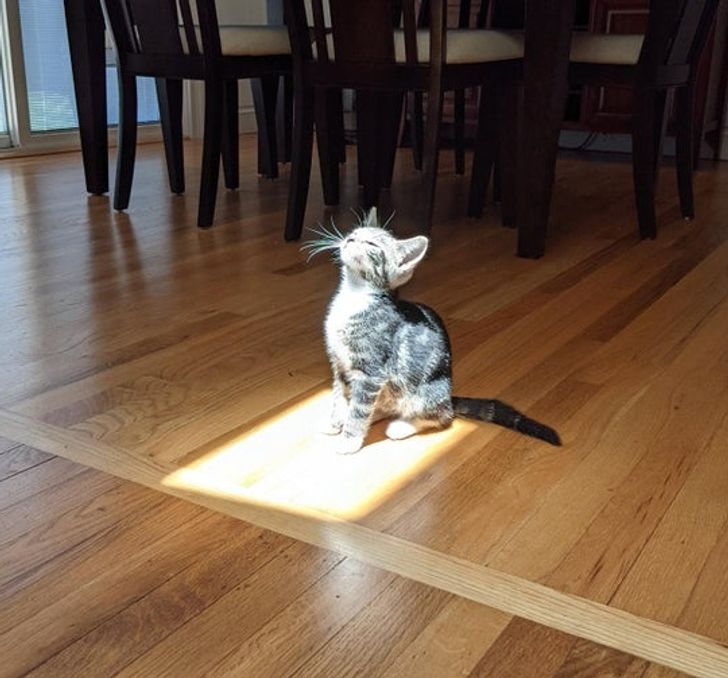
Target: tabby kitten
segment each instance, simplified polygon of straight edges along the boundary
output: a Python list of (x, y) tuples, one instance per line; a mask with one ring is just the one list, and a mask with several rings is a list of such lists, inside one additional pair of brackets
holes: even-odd
[(403, 439), (427, 428), (448, 426), (456, 415), (494, 423), (557, 445), (562, 443), (554, 430), (527, 417), (508, 405), (496, 400), (453, 397), (451, 393), (451, 352), (448, 334), (439, 316), (426, 305), (399, 300), (394, 291), (409, 280), (428, 249), (428, 238), (421, 236), (400, 240), (378, 225), (376, 210), (372, 209), (354, 230), (345, 236), (334, 226), (335, 232), (317, 231), (321, 238), (306, 245), (313, 254), (328, 250), (336, 252), (341, 265), (341, 281), (329, 307), (325, 323), (326, 346), (333, 373), (333, 411), (324, 432), (333, 435), (341, 435), (338, 452), (344, 454), (355, 453), (362, 447), (371, 422), (390, 418), (385, 434), (391, 439)]

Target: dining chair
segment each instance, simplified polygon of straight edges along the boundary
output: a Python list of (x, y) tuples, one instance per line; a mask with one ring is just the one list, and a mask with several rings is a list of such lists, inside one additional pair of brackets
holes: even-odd
[[(113, 38), (117, 60), (120, 97), (119, 138), (113, 208), (120, 210), (128, 208), (132, 183), (136, 148), (137, 114), (136, 76), (148, 76), (166, 79), (167, 83), (175, 83), (181, 97), (181, 80), (203, 80), (205, 93), (203, 152), (197, 226), (208, 227), (213, 224), (221, 154), (226, 188), (237, 188), (239, 179), (238, 138), (238, 80), (253, 79), (259, 122), (259, 133), (267, 135), (269, 145), (275, 143), (275, 91), (279, 78), (291, 70), (290, 45), (286, 28), (270, 26), (219, 26), (214, 0), (170, 0), (102, 0), (105, 16)], [(181, 134), (181, 129), (169, 130), (164, 134)]]
[[(569, 76), (572, 83), (599, 86), (625, 86), (633, 89), (632, 132), (633, 181), (640, 236), (655, 239), (657, 231), (655, 200), (657, 177), (667, 122), (668, 93), (675, 92), (676, 166), (681, 213), (686, 220), (694, 218), (693, 178), (694, 156), (693, 110), (697, 69), (720, 0), (651, 0), (647, 32), (643, 35), (607, 34), (575, 32), (572, 39)], [(474, 157), (468, 214), (477, 217), (482, 213), (485, 192), (494, 164), (500, 161), (503, 177), (503, 223), (507, 226), (514, 222), (515, 148), (518, 142), (519, 92), (518, 82), (509, 81), (481, 93), (480, 122)]]
[[(392, 121), (397, 117), (382, 113), (396, 109), (396, 98), (410, 92), (426, 92), (428, 103), (423, 149), (423, 207), (422, 232), (429, 232), (432, 222), (444, 91), (479, 86), (490, 78), (515, 77), (521, 66), (523, 50), (521, 41), (506, 32), (474, 29), (447, 30), (445, 0), (431, 0), (429, 29), (417, 29), (415, 0), (327, 0), (311, 0), (312, 16), (308, 18), (305, 0), (286, 0), (287, 23), (291, 37), (294, 85), (294, 140), (288, 210), (285, 235), (288, 240), (299, 239), (302, 229), (309, 186), (315, 118), (326, 121), (327, 93), (348, 87), (373, 98), (367, 117), (360, 116), (358, 124), (367, 118), (369, 128), (363, 137), (358, 134), (358, 143), (368, 145), (367, 161), (371, 166), (362, 174), (365, 207), (377, 202), (382, 175), (387, 173), (392, 153)], [(334, 204), (338, 196), (338, 167), (329, 137), (316, 125), (325, 204)], [(403, 28), (395, 29), (393, 19), (401, 4)], [(391, 104), (380, 109), (375, 105), (378, 101)], [(376, 144), (378, 135), (384, 139)]]
[(719, 0), (651, 0), (648, 27), (645, 35), (614, 35), (574, 33), (571, 52), (570, 78), (575, 84), (631, 86), (633, 90), (632, 135), (633, 178), (640, 234), (644, 238), (655, 238), (657, 231), (655, 197), (658, 169), (667, 121), (667, 104), (670, 100), (669, 93), (674, 92), (675, 104), (676, 164), (681, 215), (688, 221), (694, 217), (693, 179), (694, 155), (693, 109), (698, 65), (717, 11)]
[[(460, 89), (453, 92), (453, 148), (455, 164), (455, 173), (459, 175), (465, 175), (466, 127), (466, 90)], [(423, 92), (412, 92), (408, 104), (410, 143), (412, 150), (414, 167), (418, 170), (422, 170), (422, 152), (424, 111)], [(472, 0), (460, 0), (457, 10), (458, 14), (457, 27), (461, 29), (469, 28), (473, 23), (475, 28), (481, 29), (486, 27), (490, 4), (490, 0), (482, 0), (473, 17)], [(418, 27), (425, 28), (429, 25), (430, 9), (430, 0), (421, 0), (418, 12)]]

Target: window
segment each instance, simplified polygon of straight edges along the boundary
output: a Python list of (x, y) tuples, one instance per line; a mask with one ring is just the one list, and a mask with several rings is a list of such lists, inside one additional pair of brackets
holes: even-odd
[(3, 137), (8, 138), (8, 124), (6, 108), (6, 103), (4, 91), (4, 84), (2, 74), (2, 69), (0, 69), (0, 146), (5, 145), (1, 142)]
[[(77, 129), (78, 123), (63, 0), (5, 0), (7, 33), (2, 37), (6, 43), (4, 53), (12, 55), (11, 67), (2, 69), (7, 82), (15, 94), (10, 100), (16, 102), (15, 115), (6, 115), (5, 96), (0, 101), (3, 105), (0, 116), (0, 138), (4, 130), (8, 135), (8, 119), (11, 127), (9, 131), (16, 144), (38, 147), (48, 143), (48, 134), (53, 133), (55, 137)], [(157, 123), (159, 118), (154, 81), (149, 78), (138, 78), (139, 123)], [(115, 59), (110, 47), (107, 51), (107, 105), (109, 126), (118, 124), (118, 97)]]

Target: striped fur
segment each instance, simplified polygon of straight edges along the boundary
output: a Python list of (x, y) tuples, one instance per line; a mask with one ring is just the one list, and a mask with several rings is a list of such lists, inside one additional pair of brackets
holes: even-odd
[(333, 226), (334, 231), (318, 230), (320, 238), (306, 245), (313, 253), (332, 250), (341, 262), (341, 281), (328, 309), (325, 325), (326, 346), (333, 373), (333, 411), (325, 429), (327, 433), (339, 435), (340, 453), (352, 453), (361, 448), (371, 423), (380, 419), (391, 419), (386, 435), (392, 438), (403, 438), (427, 427), (447, 427), (457, 415), (491, 422), (557, 445), (561, 441), (552, 429), (526, 417), (511, 407), (499, 401), (452, 397), (451, 349), (447, 332), (439, 316), (425, 305), (399, 300), (394, 291), (408, 281), (427, 251), (428, 241), (424, 236), (401, 240), (376, 224), (376, 211), (372, 210), (359, 226), (346, 236)]
[(497, 424), (532, 437), (546, 441), (553, 445), (560, 446), (561, 442), (558, 434), (551, 428), (526, 416), (511, 406), (498, 400), (478, 399), (453, 396), (452, 401), (454, 413), (459, 416)]

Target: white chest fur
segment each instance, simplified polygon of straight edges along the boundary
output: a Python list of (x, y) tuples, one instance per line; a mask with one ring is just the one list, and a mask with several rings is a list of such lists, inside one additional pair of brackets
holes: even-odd
[(361, 279), (352, 277), (345, 270), (342, 275), (342, 280), (329, 308), (325, 323), (325, 334), (328, 352), (339, 361), (346, 370), (350, 367), (350, 352), (345, 340), (347, 327), (351, 318), (367, 309), (375, 300), (376, 291), (367, 283)]

